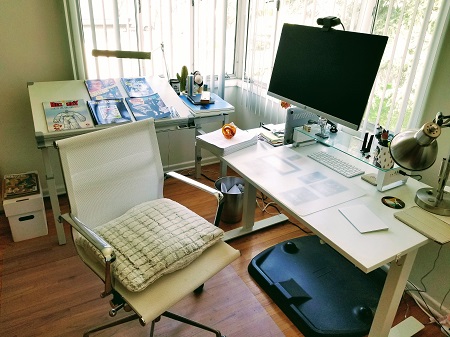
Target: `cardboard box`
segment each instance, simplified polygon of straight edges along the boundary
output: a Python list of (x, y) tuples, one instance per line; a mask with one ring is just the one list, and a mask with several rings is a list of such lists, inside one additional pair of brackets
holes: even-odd
[(32, 195), (25, 196), (13, 199), (8, 199), (3, 201), (3, 206), (5, 214), (8, 218), (12, 234), (13, 239), (15, 242), (42, 236), (48, 234), (48, 230), (44, 204), (43, 200), (42, 191), (41, 193)]

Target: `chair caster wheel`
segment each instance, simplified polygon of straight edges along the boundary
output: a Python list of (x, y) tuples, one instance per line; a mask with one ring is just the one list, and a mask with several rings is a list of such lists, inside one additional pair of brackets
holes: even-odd
[(198, 294), (202, 293), (204, 286), (204, 284), (203, 284), (194, 290), (194, 294)]

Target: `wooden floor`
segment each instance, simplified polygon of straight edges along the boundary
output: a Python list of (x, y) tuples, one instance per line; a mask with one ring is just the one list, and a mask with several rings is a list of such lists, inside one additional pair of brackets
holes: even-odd
[[(241, 257), (232, 263), (232, 267), (276, 323), (285, 336), (303, 336), (298, 330), (248, 274), (247, 267), (253, 257), (265, 249), (283, 241), (308, 234), (308, 230), (294, 221), (277, 225), (228, 242), (233, 246), (241, 251)], [(38, 264), (50, 264), (61, 259), (65, 252), (57, 243), (49, 200), (45, 200), (46, 204), (49, 227), (49, 237), (28, 240), (23, 250), (16, 250), (17, 256), (8, 256), (8, 259), (18, 259), (17, 272), (24, 268), (29, 268)], [(168, 179), (165, 183), (165, 196), (182, 203), (212, 222), (213, 214), (210, 206), (215, 204), (207, 194), (199, 193), (197, 189), (192, 188), (173, 179)], [(443, 335), (435, 324), (429, 324), (428, 316), (423, 313), (409, 296), (404, 296), (397, 313), (394, 325), (411, 315), (427, 326), (414, 336), (421, 337), (434, 337)], [(4, 214), (0, 214), (0, 277), (3, 273), (3, 254), (8, 247), (15, 244), (12, 239), (7, 219)], [(267, 205), (268, 200), (263, 200), (265, 196), (258, 196), (258, 203), (260, 207), (255, 211), (255, 219), (260, 220), (282, 211), (277, 205)], [(219, 177), (218, 165), (210, 165), (203, 168), (203, 177), (199, 180), (210, 186), (214, 186), (213, 181)], [(52, 240), (54, 244), (53, 248), (43, 250), (39, 240)], [(69, 207), (66, 196), (60, 196), (60, 202), (63, 212), (67, 212)], [(242, 225), (239, 223), (233, 225), (222, 223), (221, 228), (226, 231)], [(194, 171), (182, 171), (183, 175), (192, 175)], [(249, 312), (247, 316), (250, 321), (253, 313)], [(45, 316), (46, 307), (42, 306), (39, 310), (44, 311)], [(3, 302), (0, 297), (0, 308)], [(235, 175), (230, 170), (229, 175)], [(70, 232), (66, 226), (66, 233)], [(67, 289), (68, 293), (73, 290)], [(64, 298), (64, 294), (60, 295)]]

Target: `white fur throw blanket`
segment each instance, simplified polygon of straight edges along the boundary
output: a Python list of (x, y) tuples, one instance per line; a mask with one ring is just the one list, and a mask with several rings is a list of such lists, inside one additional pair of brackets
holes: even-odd
[[(114, 264), (114, 276), (130, 291), (141, 291), (157, 279), (162, 276), (187, 266), (207, 248), (223, 238), (223, 231), (185, 207), (169, 199), (164, 198), (143, 203), (131, 209), (121, 216), (103, 225), (97, 227), (93, 230), (103, 238), (113, 247), (116, 257)], [(84, 238), (75, 242), (85, 248), (94, 249), (98, 256), (99, 252)]]

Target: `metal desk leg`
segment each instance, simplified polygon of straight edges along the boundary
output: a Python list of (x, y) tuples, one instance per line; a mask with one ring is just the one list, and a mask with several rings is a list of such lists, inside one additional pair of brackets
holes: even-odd
[(391, 262), (385, 283), (370, 331), (369, 337), (387, 337), (391, 328), (404, 290), (417, 253), (417, 249), (399, 258), (398, 261)]
[(52, 211), (54, 218), (55, 225), (59, 244), (62, 245), (66, 244), (66, 239), (63, 224), (59, 218), (61, 214), (54, 176), (53, 170), (51, 164), (49, 154), (49, 148), (41, 148), (45, 169), (47, 186), (51, 203)]

